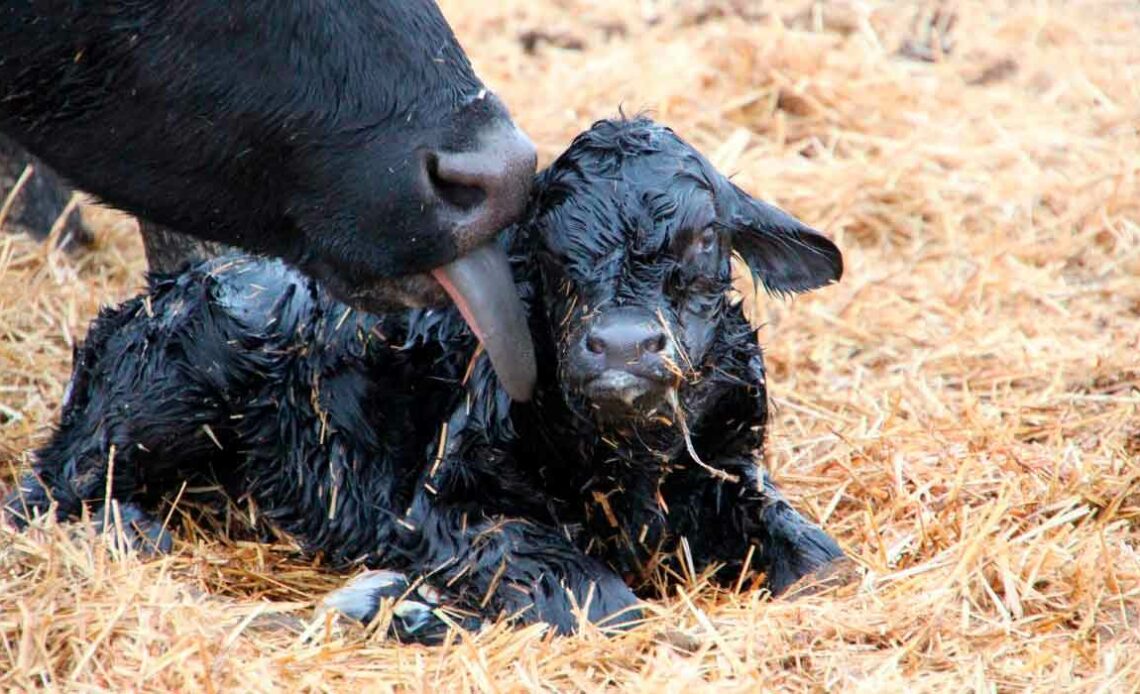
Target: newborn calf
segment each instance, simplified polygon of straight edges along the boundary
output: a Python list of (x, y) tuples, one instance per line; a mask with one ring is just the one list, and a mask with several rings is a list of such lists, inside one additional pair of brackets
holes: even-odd
[[(423, 597), (482, 619), (504, 614), (573, 631), (575, 604), (593, 621), (626, 621), (637, 616), (635, 592), (684, 554), (698, 571), (717, 566), (716, 579), (734, 583), (743, 572), (761, 572), (774, 594), (843, 554), (834, 541), (788, 506), (756, 463), (767, 419), (764, 365), (754, 329), (728, 297), (731, 253), (740, 253), (769, 292), (800, 292), (839, 280), (842, 258), (833, 243), (790, 216), (743, 193), (672, 132), (645, 119), (597, 122), (539, 177), (529, 219), (503, 235), (538, 350), (539, 384), (531, 403), (511, 402), (457, 309), (408, 311), (375, 317), (351, 310), (278, 262), (239, 256), (217, 259), (176, 276), (153, 278), (149, 292), (101, 314), (78, 353), (59, 428), (6, 507), (21, 519), (54, 503), (60, 517), (76, 517), (85, 503), (98, 520), (108, 483), (134, 542), (168, 548), (169, 538), (149, 512), (161, 497), (175, 495), (184, 481), (209, 473), (312, 551), (344, 566), (357, 561), (385, 570), (378, 581), (338, 597), (340, 606), (362, 619), (374, 614), (380, 597), (415, 582)], [(439, 624), (413, 611), (399, 612), (406, 636), (428, 640), (440, 634)]]

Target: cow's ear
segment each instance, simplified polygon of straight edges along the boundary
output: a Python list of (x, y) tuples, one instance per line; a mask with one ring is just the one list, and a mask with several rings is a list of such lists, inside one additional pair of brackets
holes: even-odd
[(730, 227), (732, 232), (732, 246), (748, 264), (757, 280), (770, 292), (779, 293), (802, 292), (837, 282), (843, 274), (843, 257), (837, 246), (826, 237), (776, 207), (753, 198), (731, 183), (732, 194)]

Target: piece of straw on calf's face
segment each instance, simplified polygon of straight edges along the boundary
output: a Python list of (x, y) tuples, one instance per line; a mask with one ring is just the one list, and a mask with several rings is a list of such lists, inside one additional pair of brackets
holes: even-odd
[[(804, 291), (839, 279), (842, 259), (834, 244), (788, 215), (745, 195), (668, 129), (645, 119), (602, 121), (574, 140), (567, 152), (539, 176), (530, 216), (503, 236), (537, 351), (540, 374), (532, 403), (511, 402), (455, 308), (372, 315), (349, 311), (307, 280), (279, 263), (240, 256), (215, 260), (173, 277), (154, 278), (149, 293), (106, 311), (93, 323), (77, 359), (59, 430), (37, 454), (35, 468), (5, 505), (20, 523), (55, 503), (59, 517), (78, 517), (85, 505), (97, 519), (108, 487), (129, 522), (123, 535), (140, 546), (170, 544), (155, 514), (161, 497), (173, 498), (184, 483), (211, 474), (234, 496), (253, 498), (263, 516), (335, 565), (376, 568), (329, 601), (331, 606), (365, 620), (378, 613), (382, 600), (423, 588), (395, 619), (394, 634), (431, 642), (447, 630), (435, 610), (455, 610), (466, 628), (499, 616), (573, 632), (581, 614), (595, 623), (629, 624), (640, 615), (638, 604), (674, 576), (712, 568), (714, 581), (735, 585), (754, 572), (774, 594), (844, 556), (832, 538), (789, 506), (754, 460), (764, 441), (767, 407), (761, 346), (739, 306), (726, 302), (732, 251), (740, 253), (770, 292)], [(112, 446), (115, 484), (106, 484)]]

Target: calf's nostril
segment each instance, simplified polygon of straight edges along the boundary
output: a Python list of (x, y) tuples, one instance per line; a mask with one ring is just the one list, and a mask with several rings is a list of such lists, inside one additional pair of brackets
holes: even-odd
[(606, 349), (606, 344), (603, 339), (595, 335), (591, 335), (587, 337), (585, 345), (588, 351), (595, 354), (604, 354)]
[(643, 351), (654, 353), (659, 353), (665, 350), (667, 342), (664, 333), (658, 333), (646, 339), (640, 344)]
[(669, 341), (666, 333), (657, 326), (650, 324), (644, 320), (616, 320), (607, 317), (602, 319), (586, 333), (581, 344), (588, 353), (604, 357), (615, 364), (634, 364), (651, 354), (660, 354), (668, 349)]

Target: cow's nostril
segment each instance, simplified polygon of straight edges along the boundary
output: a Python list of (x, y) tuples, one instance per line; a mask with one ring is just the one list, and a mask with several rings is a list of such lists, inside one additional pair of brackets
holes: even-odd
[(463, 212), (476, 208), (483, 203), (487, 196), (486, 191), (478, 185), (478, 178), (467, 175), (454, 175), (454, 170), (444, 168), (441, 172), (440, 155), (429, 153), (425, 161), (429, 183), (435, 195), (444, 203)]
[(665, 350), (666, 346), (666, 336), (662, 333), (657, 333), (657, 334), (648, 338), (642, 342), (642, 350), (653, 353), (659, 353)]
[(466, 237), (464, 243), (480, 244), (515, 221), (524, 213), (533, 180), (536, 159), (534, 146), (524, 134), (508, 121), (495, 124), (481, 132), (472, 148), (453, 151), (444, 149), (426, 151), (423, 162), (432, 195), (442, 206), (461, 213), (459, 233)]
[(596, 354), (601, 354), (605, 353), (606, 347), (605, 341), (595, 335), (589, 335), (586, 340), (586, 347), (589, 352)]

